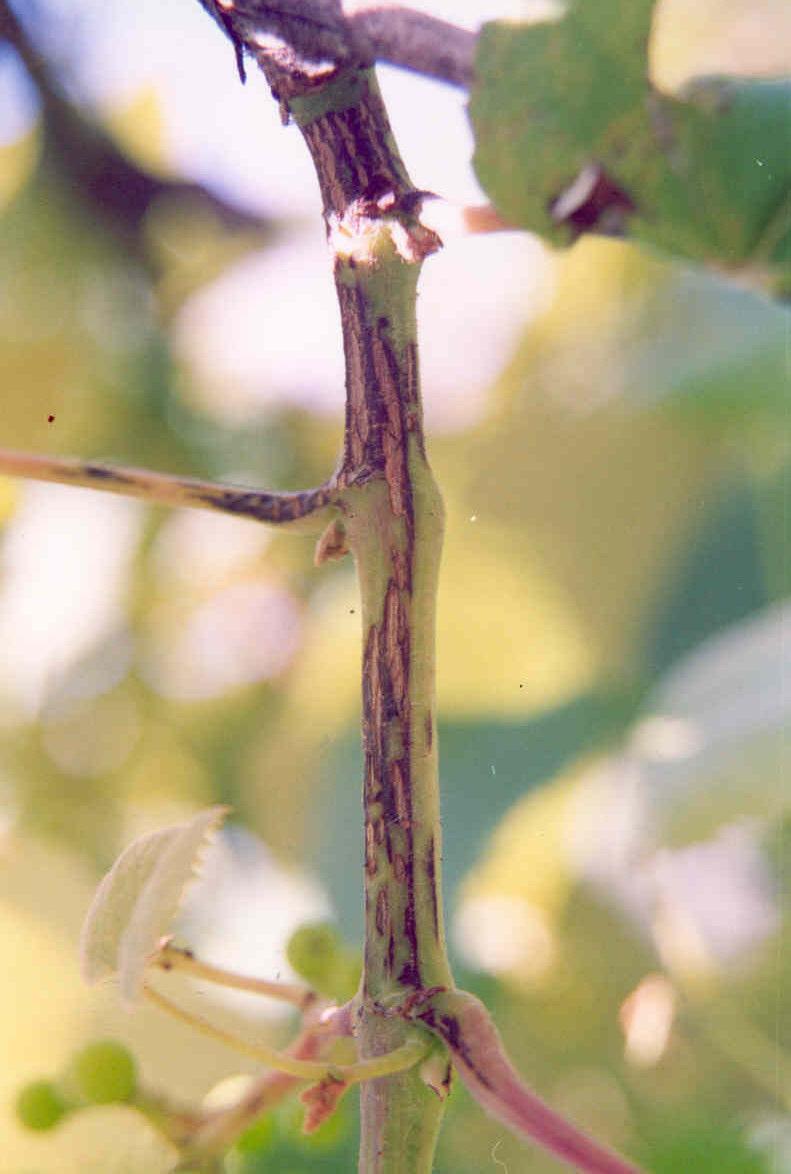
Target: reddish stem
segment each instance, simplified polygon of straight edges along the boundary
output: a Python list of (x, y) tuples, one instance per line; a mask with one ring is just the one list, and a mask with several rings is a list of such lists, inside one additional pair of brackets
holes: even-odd
[(467, 992), (449, 991), (428, 998), (428, 1005), (416, 1010), (413, 1015), (444, 1040), (453, 1057), (455, 1068), (472, 1095), (488, 1113), (516, 1132), (525, 1135), (574, 1168), (587, 1174), (640, 1174), (638, 1167), (599, 1144), (551, 1108), (525, 1085), (508, 1058), (501, 1039), (484, 1005)]

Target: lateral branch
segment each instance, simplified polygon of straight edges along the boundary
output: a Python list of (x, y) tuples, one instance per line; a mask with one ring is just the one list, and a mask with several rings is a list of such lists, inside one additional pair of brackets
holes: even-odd
[(77, 460), (42, 456), (0, 449), (0, 474), (103, 490), (164, 505), (207, 509), (282, 527), (291, 526), (310, 531), (320, 529), (334, 500), (334, 490), (329, 483), (314, 489), (296, 492), (273, 493), (185, 478), (130, 467), (116, 467)]
[(254, 54), (262, 49), (270, 51), (279, 43), (285, 52), (295, 55), (305, 63), (335, 67), (366, 67), (380, 60), (467, 89), (473, 81), (476, 34), (451, 23), (394, 3), (344, 3), (340, 0), (277, 0), (276, 4), (261, 0), (199, 0), (202, 5), (230, 38), (238, 55), (246, 50)]
[(596, 1141), (554, 1110), (526, 1085), (513, 1066), (488, 1011), (478, 999), (465, 991), (437, 989), (421, 993), (404, 1012), (406, 1018), (420, 1022), (445, 1043), (453, 1059), (455, 1069), (473, 1097), (491, 1115), (517, 1134), (531, 1139), (562, 1162), (585, 1174), (641, 1174), (639, 1167)]

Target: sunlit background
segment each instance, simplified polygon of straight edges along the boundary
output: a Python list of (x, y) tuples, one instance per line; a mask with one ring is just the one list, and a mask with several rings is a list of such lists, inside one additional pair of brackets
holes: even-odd
[[(425, 266), (419, 305), (429, 451), (449, 509), (439, 620), (439, 698), (446, 899), (458, 982), (486, 998), (522, 1072), (555, 1106), (660, 1174), (791, 1172), (789, 603), (789, 317), (759, 293), (615, 242), (588, 240), (559, 255), (523, 233), (455, 242)], [(98, 878), (132, 837), (220, 801), (235, 811), (184, 911), (183, 936), (204, 958), (265, 977), (288, 974), (283, 945), (295, 925), (330, 916), (352, 946), (362, 930), (358, 715), (360, 618), (350, 562), (313, 569), (311, 541), (224, 517), (149, 507), (89, 491), (0, 481), (0, 1174), (115, 1170), (104, 1144), (131, 1154), (138, 1125), (117, 1112), (39, 1139), (16, 1128), (12, 1099), (21, 1082), (57, 1071), (82, 1040), (111, 1035), (131, 1043), (147, 1082), (197, 1102), (220, 1080), (252, 1066), (149, 1009), (124, 1014), (111, 988), (83, 989), (76, 970), (78, 929)], [(240, 87), (230, 46), (194, 0), (10, 0), (44, 74), (0, 38), (0, 447), (103, 459), (263, 487), (310, 487), (333, 470), (342, 428), (343, 378), (339, 329), (314, 177), (297, 129), (284, 130), (261, 78)], [(784, 0), (665, 0), (652, 50), (655, 81), (671, 89), (698, 72), (791, 72), (791, 11)], [(469, 163), (472, 146), (461, 92), (386, 68), (380, 78), (406, 162), (417, 185), (462, 203), (482, 200)], [(456, 1092), (438, 1156), (437, 1174), (550, 1174), (554, 1163), (521, 1145)], [(355, 1166), (352, 1106), (308, 1144), (284, 1110), (279, 1155), (239, 1157), (233, 1171), (346, 1172)], [(85, 159), (108, 147), (158, 188), (142, 209), (130, 199), (104, 208)], [(205, 990), (192, 1003), (226, 1024), (256, 1015), (256, 1031), (282, 1043), (294, 1026), (270, 1006)], [(486, 18), (548, 15), (548, 3), (428, 0), (413, 5), (473, 28)], [(157, 1174), (154, 1157), (122, 1168), (130, 1174)]]

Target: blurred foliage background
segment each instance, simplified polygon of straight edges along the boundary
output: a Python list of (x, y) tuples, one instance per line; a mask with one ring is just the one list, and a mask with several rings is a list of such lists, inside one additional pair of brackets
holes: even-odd
[[(517, 234), (453, 244), (426, 267), (420, 305), (426, 404), (433, 462), (449, 508), (439, 621), (439, 693), (446, 894), (458, 982), (486, 998), (522, 1072), (555, 1106), (659, 1173), (791, 1171), (791, 1032), (789, 839), (789, 313), (758, 293), (615, 241), (587, 240), (560, 254)], [(361, 938), (358, 704), (359, 622), (352, 565), (313, 567), (311, 542), (229, 518), (152, 508), (86, 491), (0, 480), (0, 1173), (167, 1170), (144, 1123), (127, 1109), (95, 1109), (38, 1138), (16, 1127), (12, 1098), (22, 1081), (57, 1071), (84, 1040), (111, 1034), (132, 1046), (148, 1084), (196, 1101), (219, 1081), (251, 1066), (147, 1008), (126, 1016), (110, 990), (83, 990), (76, 969), (78, 929), (97, 880), (130, 838), (214, 801), (232, 804), (234, 819), (184, 910), (183, 937), (206, 959), (266, 976), (287, 973), (283, 943), (304, 919), (333, 916), (351, 946)], [(230, 50), (194, 2), (38, 0), (0, 4), (0, 446), (101, 459), (272, 488), (315, 485), (334, 467), (343, 415), (341, 348), (315, 187), (297, 130), (283, 131), (261, 80), (238, 87)], [(714, 68), (760, 75), (790, 69), (791, 20), (784, 0), (665, 0), (653, 48), (654, 79), (670, 88)], [(384, 71), (383, 86), (415, 182), (458, 200), (477, 199), (462, 97), (430, 82)], [(310, 1141), (299, 1136), (297, 1106), (286, 1106), (231, 1156), (235, 1174), (345, 1172), (356, 1164), (352, 1104)], [(437, 1172), (549, 1172), (554, 1164), (507, 1135), (456, 1089), (441, 1143)], [(197, 1005), (225, 1023), (255, 1014), (257, 1031), (282, 1043), (293, 1026), (269, 1007), (199, 989)], [(525, 14), (537, 5), (471, 2), (424, 6), (456, 21)]]

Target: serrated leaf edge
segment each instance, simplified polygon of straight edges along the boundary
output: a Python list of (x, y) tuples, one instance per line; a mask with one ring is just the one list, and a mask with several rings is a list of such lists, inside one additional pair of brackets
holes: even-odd
[[(189, 820), (139, 837), (123, 851), (99, 885), (84, 921), (79, 944), (80, 967), (84, 981), (90, 984), (113, 974), (118, 974), (122, 998), (126, 1004), (134, 1003), (140, 995), (146, 964), (158, 941), (167, 931), (180, 907), (189, 884), (194, 880), (209, 838), (219, 829), (229, 810), (226, 806), (215, 806), (198, 813)], [(129, 878), (129, 872), (136, 859), (144, 863), (146, 848), (153, 849), (156, 841), (160, 841), (159, 850), (154, 849), (151, 862), (131, 903), (129, 918), (124, 925), (118, 925), (114, 940), (110, 938), (110, 953), (115, 949), (115, 966), (108, 962), (107, 924), (105, 919), (116, 886)], [(175, 878), (173, 869), (191, 836), (197, 837), (185, 869), (181, 881)]]

